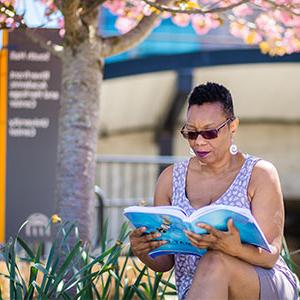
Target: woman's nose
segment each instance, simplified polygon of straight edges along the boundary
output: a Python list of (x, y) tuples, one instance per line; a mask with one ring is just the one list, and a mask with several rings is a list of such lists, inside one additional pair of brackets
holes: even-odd
[(198, 135), (195, 141), (196, 145), (203, 145), (207, 143), (207, 140), (204, 138), (203, 138), (201, 134), (198, 134)]

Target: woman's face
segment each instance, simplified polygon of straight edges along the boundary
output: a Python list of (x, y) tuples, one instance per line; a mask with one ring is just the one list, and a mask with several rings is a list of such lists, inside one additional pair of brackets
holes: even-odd
[[(205, 139), (199, 134), (195, 140), (188, 139), (190, 146), (200, 161), (204, 163), (212, 163), (223, 159), (225, 155), (229, 153), (229, 148), (231, 144), (233, 135), (236, 130), (238, 123), (238, 119), (228, 123), (218, 131), (218, 136), (213, 139)], [(192, 105), (187, 112), (187, 121), (185, 126), (185, 130), (190, 131), (200, 131), (213, 129), (217, 128), (228, 119), (224, 112), (223, 107), (221, 103), (207, 103), (200, 105)]]

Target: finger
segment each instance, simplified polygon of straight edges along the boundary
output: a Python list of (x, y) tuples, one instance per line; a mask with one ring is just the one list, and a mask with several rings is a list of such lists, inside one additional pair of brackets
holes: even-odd
[(189, 240), (194, 247), (195, 245), (195, 247), (203, 249), (207, 248), (212, 245), (212, 243), (204, 241), (202, 241), (195, 239), (191, 237), (190, 239), (189, 237)]
[(138, 253), (147, 253), (152, 250), (157, 248), (167, 243), (167, 241), (163, 241), (161, 240), (159, 241), (153, 241), (141, 244), (134, 250)]
[(148, 245), (150, 249), (149, 251), (157, 248), (167, 243), (168, 242), (164, 240), (161, 240), (157, 241), (152, 241), (148, 243)]
[(140, 243), (131, 246), (131, 247), (133, 251), (134, 255), (141, 255), (148, 254), (148, 252), (163, 245), (167, 243), (167, 241), (163, 240), (158, 240), (160, 241), (155, 241)]
[(131, 232), (130, 237), (139, 237), (143, 235), (143, 232), (144, 234), (147, 228), (145, 227), (141, 227), (139, 228), (138, 228), (132, 231), (132, 234)]
[(191, 232), (187, 231), (186, 234), (189, 237), (193, 238), (193, 239), (198, 241), (199, 242), (206, 242), (210, 243), (212, 242), (216, 242), (218, 238), (212, 234), (198, 234)]
[(212, 234), (203, 234), (205, 235), (201, 235), (201, 239), (203, 242), (214, 243), (219, 239), (214, 235)]
[(198, 223), (197, 226), (204, 229), (209, 233), (212, 234), (218, 238), (221, 238), (222, 237), (224, 233), (207, 224), (202, 223)]
[(144, 236), (143, 235), (143, 240), (147, 242), (148, 242), (160, 237), (162, 235), (159, 233), (152, 233), (148, 234)]
[(235, 234), (238, 233), (238, 230), (235, 226), (233, 222), (233, 219), (229, 219), (227, 223), (228, 228), (228, 232), (231, 234)]

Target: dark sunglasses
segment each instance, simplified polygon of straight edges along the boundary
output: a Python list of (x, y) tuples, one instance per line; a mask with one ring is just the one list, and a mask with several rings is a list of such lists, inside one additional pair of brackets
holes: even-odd
[(205, 139), (214, 139), (218, 137), (218, 134), (220, 130), (221, 129), (230, 122), (234, 120), (231, 118), (229, 118), (219, 126), (217, 128), (208, 130), (198, 131), (189, 131), (184, 129), (185, 125), (183, 127), (180, 132), (182, 132), (181, 133), (185, 139), (194, 140), (195, 140), (199, 137), (197, 136), (200, 135)]

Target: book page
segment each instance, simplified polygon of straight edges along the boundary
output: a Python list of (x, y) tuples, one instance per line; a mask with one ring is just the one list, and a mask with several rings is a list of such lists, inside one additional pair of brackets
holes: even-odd
[(217, 211), (221, 209), (223, 209), (239, 213), (240, 214), (245, 216), (246, 217), (251, 219), (254, 218), (248, 209), (244, 208), (241, 208), (233, 206), (227, 205), (217, 204), (214, 204), (206, 206), (200, 208), (191, 214), (188, 219), (192, 222), (193, 220), (198, 218), (199, 217), (208, 213), (209, 212)]
[(242, 243), (246, 243), (254, 245), (265, 249), (269, 251), (270, 249), (268, 242), (259, 226), (254, 217), (248, 209), (224, 205), (212, 205), (208, 207), (202, 208), (192, 214), (189, 219), (190, 225), (191, 230), (198, 234), (203, 234), (207, 233), (206, 230), (197, 226), (198, 223), (202, 223), (207, 224), (213, 227), (218, 230), (223, 231), (228, 231), (227, 224), (228, 220), (232, 218), (234, 226), (238, 229)]
[(177, 206), (131, 206), (129, 207), (124, 209), (124, 213), (129, 213), (134, 212), (145, 213), (164, 214), (175, 216), (180, 218), (183, 220), (184, 220), (188, 217), (187, 216), (184, 210), (181, 208)]

